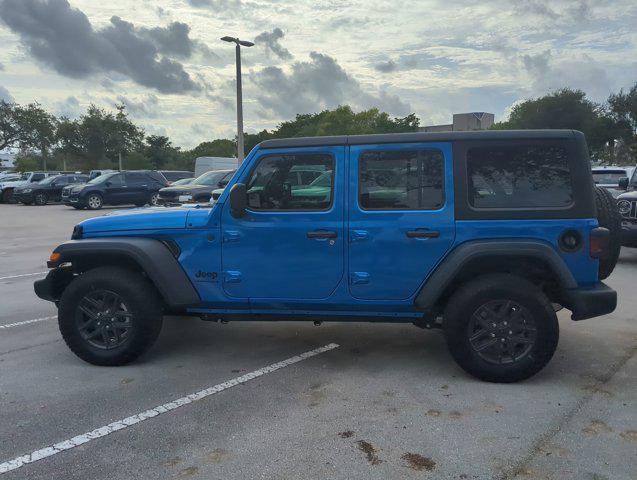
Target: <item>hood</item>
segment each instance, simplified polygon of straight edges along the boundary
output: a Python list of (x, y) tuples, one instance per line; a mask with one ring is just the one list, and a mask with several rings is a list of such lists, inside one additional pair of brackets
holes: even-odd
[(621, 194), (617, 197), (617, 200), (637, 200), (637, 190), (632, 190)]
[(28, 181), (24, 180), (19, 180), (6, 182), (2, 182), (2, 180), (0, 180), (0, 186), (1, 184), (3, 188), (9, 187), (13, 187), (13, 188), (25, 185), (29, 183)]
[(84, 234), (118, 231), (147, 230), (178, 229), (182, 229), (186, 227), (187, 220), (189, 209), (179, 207), (175, 208), (155, 207), (157, 208), (142, 208), (138, 209), (113, 211), (103, 216), (88, 219), (80, 223), (83, 229)]

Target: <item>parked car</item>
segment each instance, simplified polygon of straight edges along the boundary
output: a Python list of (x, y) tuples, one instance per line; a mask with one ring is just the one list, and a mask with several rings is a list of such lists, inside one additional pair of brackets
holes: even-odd
[(13, 202), (13, 193), (15, 188), (32, 184), (34, 184), (50, 176), (58, 175), (60, 172), (23, 172), (17, 180), (7, 181), (0, 181), (0, 198), (3, 203), (9, 203)]
[(225, 187), (235, 172), (234, 170), (222, 170), (218, 171), (212, 171), (205, 173), (187, 185), (175, 186), (172, 185), (160, 190), (158, 200), (159, 204), (200, 203), (205, 203), (210, 201), (213, 190)]
[(66, 187), (62, 192), (62, 202), (77, 209), (87, 208), (93, 210), (99, 209), (106, 205), (112, 205), (133, 204), (137, 206), (142, 206), (146, 204), (157, 205), (158, 191), (167, 185), (167, 181), (159, 172), (146, 170), (107, 173), (97, 177), (85, 184)]
[(158, 171), (158, 172), (160, 172), (166, 179), (171, 185), (176, 181), (184, 179), (194, 178), (194, 173), (190, 171), (165, 170)]
[[(422, 328), (441, 328), (454, 360), (467, 372), (485, 381), (512, 382), (533, 376), (547, 364), (557, 348), (559, 332), (556, 310), (560, 305), (571, 311), (575, 321), (612, 313), (617, 304), (616, 292), (600, 281), (612, 273), (619, 249), (608, 242), (614, 205), (608, 206), (608, 192), (594, 188), (584, 134), (570, 130), (529, 130), (391, 134), (266, 140), (253, 149), (216, 203), (208, 208), (157, 209), (88, 219), (75, 226), (71, 240), (55, 248), (49, 260), (50, 274), (35, 283), (37, 296), (57, 303), (60, 332), (70, 349), (81, 358), (98, 366), (127, 364), (149, 349), (159, 335), (163, 313), (199, 316), (206, 320), (287, 320), (413, 323)], [(325, 173), (318, 186), (299, 186), (296, 194), (287, 180), (291, 169), (312, 166)]]
[(27, 205), (35, 204), (38, 205), (45, 205), (52, 201), (61, 201), (61, 196), (63, 188), (70, 185), (77, 186), (88, 182), (88, 176), (80, 174), (60, 174), (62, 175), (50, 176), (38, 182), (16, 187), (13, 193), (13, 200)]
[(612, 166), (606, 166), (602, 167), (594, 167), (592, 170), (593, 179), (596, 185), (609, 190), (613, 197), (617, 197), (626, 190), (626, 179), (631, 179), (635, 172), (635, 167), (633, 166), (624, 167)]
[(0, 182), (4, 179), (10, 176), (17, 176), (21, 175), (17, 172), (11, 171), (0, 171)]

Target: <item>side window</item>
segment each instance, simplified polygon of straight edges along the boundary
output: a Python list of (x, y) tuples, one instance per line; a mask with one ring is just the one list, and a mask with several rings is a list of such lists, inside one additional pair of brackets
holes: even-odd
[(133, 184), (139, 184), (146, 183), (149, 181), (148, 180), (144, 174), (145, 173), (137, 172), (127, 172), (126, 175), (126, 183)]
[(55, 185), (60, 186), (67, 185), (69, 182), (69, 177), (64, 176), (60, 176), (54, 180)]
[(120, 186), (124, 183), (122, 174), (117, 174), (108, 178), (106, 181), (110, 183), (110, 186)]
[(514, 146), (495, 146), (470, 148), (467, 153), (468, 187), (469, 206), (481, 209), (493, 209), (567, 207), (572, 204), (573, 200), (567, 151), (563, 147), (544, 145), (518, 145)]
[(31, 179), (30, 182), (38, 182), (44, 179), (45, 178), (45, 174), (37, 173), (35, 174), (33, 174)]
[[(247, 184), (248, 198), (248, 208), (255, 210), (277, 210), (290, 211), (325, 210), (331, 207), (333, 195), (334, 175), (334, 159), (332, 155), (326, 154), (300, 154), (296, 155), (271, 155), (262, 157), (257, 165), (251, 173)], [(309, 184), (299, 184), (297, 172), (309, 169), (326, 175), (326, 181), (320, 186)], [(295, 178), (294, 182), (290, 182), (290, 178)]]
[(362, 209), (369, 210), (432, 210), (441, 208), (444, 204), (444, 157), (441, 151), (433, 149), (401, 151), (396, 150), (363, 152), (359, 159), (359, 204)]

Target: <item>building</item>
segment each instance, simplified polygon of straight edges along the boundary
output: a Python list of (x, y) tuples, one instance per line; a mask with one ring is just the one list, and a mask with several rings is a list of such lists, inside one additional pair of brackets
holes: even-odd
[(494, 123), (494, 114), (485, 112), (471, 112), (469, 113), (465, 113), (453, 114), (453, 123), (451, 124), (435, 125), (420, 127), (419, 126), (418, 131), (427, 132), (437, 132), (460, 131), (483, 130), (489, 129)]

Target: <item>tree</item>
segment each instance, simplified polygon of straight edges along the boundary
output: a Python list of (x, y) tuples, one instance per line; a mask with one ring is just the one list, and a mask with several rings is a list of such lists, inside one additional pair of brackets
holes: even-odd
[(168, 167), (173, 167), (178, 164), (180, 157), (180, 153), (179, 148), (173, 147), (169, 138), (165, 136), (155, 135), (146, 137), (146, 144), (144, 148), (144, 154), (149, 159), (151, 164), (154, 169), (165, 169)]
[(18, 119), (18, 112), (16, 111), (20, 108), (17, 104), (8, 103), (3, 100), (0, 100), (0, 151), (9, 148), (14, 147), (18, 145), (21, 137), (21, 131)]
[(48, 113), (38, 103), (32, 103), (21, 109), (20, 107), (17, 119), (21, 132), (20, 144), (22, 148), (31, 148), (39, 150), (42, 158), (42, 169), (47, 170), (47, 161), (49, 154), (49, 150), (56, 140), (56, 131), (57, 121), (56, 117)]
[(572, 129), (581, 131), (585, 134), (591, 154), (598, 159), (608, 156), (608, 149), (612, 147), (617, 139), (624, 138), (627, 132), (625, 123), (620, 122), (610, 114), (605, 106), (599, 105), (587, 99), (585, 93), (579, 90), (562, 89), (539, 98), (525, 101), (514, 106), (508, 120), (494, 125), (493, 129)]
[(204, 156), (223, 157), (236, 157), (236, 142), (228, 139), (215, 139), (217, 140), (203, 142), (194, 148), (190, 150), (183, 152), (179, 159), (183, 169), (190, 170), (194, 170), (195, 158)]
[(626, 94), (623, 89), (617, 94), (610, 95), (608, 102), (612, 114), (617, 120), (626, 122), (630, 127), (633, 135), (637, 135), (637, 81)]

